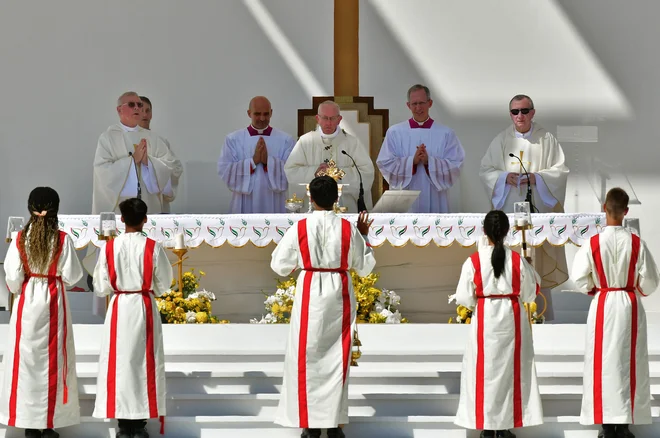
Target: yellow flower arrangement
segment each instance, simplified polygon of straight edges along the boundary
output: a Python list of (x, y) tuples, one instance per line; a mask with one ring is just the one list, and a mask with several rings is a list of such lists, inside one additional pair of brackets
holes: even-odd
[[(351, 277), (357, 305), (357, 323), (408, 323), (407, 319), (402, 317), (398, 310), (400, 303), (400, 298), (395, 292), (384, 289), (379, 289), (375, 285), (380, 275), (373, 273), (361, 278), (355, 271), (351, 271)], [(277, 291), (272, 295), (268, 296), (264, 304), (267, 313), (261, 320), (251, 319), (251, 323), (289, 323), (294, 300), (296, 283), (295, 278), (290, 278), (285, 281), (277, 281)]]
[(178, 290), (178, 280), (174, 280), (171, 286), (172, 290), (164, 294), (160, 297), (156, 297), (157, 304), (161, 317), (162, 323), (177, 324), (186, 324), (227, 323), (230, 321), (224, 320), (220, 320), (216, 317), (212, 315), (212, 306), (211, 301), (215, 300), (214, 294), (205, 290), (198, 291), (200, 279), (206, 274), (199, 270), (199, 274), (195, 274), (194, 268), (183, 274), (183, 291)]
[[(448, 323), (470, 324), (473, 314), (473, 310), (469, 308), (459, 304), (456, 309), (457, 316), (449, 319)], [(531, 323), (536, 324), (541, 324), (545, 321), (545, 317), (537, 315), (537, 307), (536, 303), (524, 303), (524, 307), (528, 313)], [(449, 303), (455, 302), (455, 295), (449, 295)]]

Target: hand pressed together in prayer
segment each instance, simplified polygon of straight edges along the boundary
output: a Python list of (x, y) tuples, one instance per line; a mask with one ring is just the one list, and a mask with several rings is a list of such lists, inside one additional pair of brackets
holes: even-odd
[(374, 221), (373, 219), (370, 220), (368, 213), (365, 211), (359, 213), (357, 224), (358, 231), (359, 231), (361, 235), (368, 235), (369, 230), (371, 226)]
[(136, 164), (141, 163), (147, 165), (148, 163), (147, 144), (146, 139), (142, 139), (139, 144), (135, 149), (133, 154), (133, 158)]
[(320, 176), (319, 174), (324, 171), (328, 169), (328, 167), (329, 167), (327, 163), (321, 163), (315, 172), (315, 176)]
[[(518, 186), (518, 180), (521, 175), (522, 174), (514, 173), (513, 172), (508, 174), (506, 180), (506, 184), (516, 187)], [(529, 175), (529, 182), (532, 186), (536, 184), (536, 179), (535, 174), (531, 173)], [(523, 174), (520, 180), (520, 185), (527, 185), (528, 183), (527, 176)]]
[(260, 137), (256, 145), (255, 154), (254, 152), (253, 160), (255, 164), (261, 163), (266, 165), (268, 160), (268, 153), (266, 144), (264, 138)]
[(418, 146), (416, 152), (414, 156), (413, 163), (415, 165), (421, 164), (426, 165), (428, 164), (428, 154), (426, 150), (425, 144), (422, 144)]

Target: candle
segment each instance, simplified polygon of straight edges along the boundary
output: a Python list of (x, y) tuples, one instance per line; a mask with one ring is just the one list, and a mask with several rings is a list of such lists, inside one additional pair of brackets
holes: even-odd
[(179, 233), (175, 235), (175, 249), (185, 249), (184, 236), (182, 233)]
[(528, 223), (527, 219), (523, 218), (520, 218), (516, 219), (516, 225), (520, 227), (526, 226)]

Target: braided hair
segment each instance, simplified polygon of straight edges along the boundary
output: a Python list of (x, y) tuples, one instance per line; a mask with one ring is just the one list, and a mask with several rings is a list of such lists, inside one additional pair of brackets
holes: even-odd
[(506, 254), (504, 246), (504, 240), (508, 233), (509, 229), (509, 221), (507, 215), (500, 210), (491, 210), (486, 216), (484, 222), (484, 229), (487, 236), (494, 245), (491, 257), (491, 263), (495, 274), (495, 278), (499, 278), (504, 271), (505, 265)]
[(30, 213), (30, 218), (18, 242), (21, 253), (26, 254), (28, 266), (23, 268), (38, 273), (44, 273), (48, 270), (51, 257), (59, 251), (60, 244), (58, 218), (58, 212), (60, 199), (56, 191), (49, 187), (37, 187), (30, 193), (28, 201), (28, 209)]

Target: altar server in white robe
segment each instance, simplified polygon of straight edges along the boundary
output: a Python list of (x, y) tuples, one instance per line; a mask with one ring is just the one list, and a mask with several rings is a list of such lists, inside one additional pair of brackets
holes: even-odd
[(175, 197), (176, 182), (181, 175), (182, 169), (181, 163), (174, 155), (160, 136), (153, 132), (142, 128), (139, 124), (143, 116), (143, 103), (136, 92), (126, 92), (118, 99), (117, 107), (120, 123), (110, 126), (99, 138), (94, 161), (92, 214), (104, 212), (118, 211), (118, 205), (122, 200), (138, 196), (146, 203), (152, 215), (163, 213), (163, 199), (167, 198), (170, 203)]
[(572, 278), (580, 291), (594, 296), (588, 315), (583, 381), (584, 386), (580, 422), (586, 425), (603, 424), (600, 436), (608, 438), (635, 436), (628, 430), (628, 424), (648, 424), (652, 423), (646, 316), (642, 298), (655, 291), (660, 281), (660, 273), (646, 244), (637, 236), (622, 227), (624, 217), (628, 211), (629, 196), (620, 187), (609, 190), (604, 205), (607, 227), (580, 248), (574, 259), (572, 270)]
[(60, 435), (52, 429), (74, 425), (80, 423), (80, 412), (75, 361), (76, 357), (69, 309), (65, 286), (73, 285), (82, 277), (83, 271), (71, 239), (66, 233), (59, 231), (58, 218), (59, 197), (53, 188), (39, 187), (31, 192), (28, 202), (30, 218), (25, 228), (10, 245), (4, 263), (5, 279), (10, 292), (15, 294), (7, 339), (7, 350), (4, 356), (4, 375), (0, 395), (0, 424), (27, 429), (24, 436), (35, 438), (41, 437), (56, 438)]
[[(151, 100), (145, 96), (140, 96), (140, 99), (143, 103), (143, 111), (142, 118), (139, 124), (143, 129), (150, 130), (150, 126), (153, 115), (153, 108)], [(176, 160), (170, 181), (173, 193), (177, 192), (180, 179), (183, 172), (183, 164), (178, 160)], [(171, 213), (171, 204), (175, 198), (168, 193), (164, 193), (162, 199), (162, 213), (167, 214)], [(161, 136), (160, 137), (167, 147), (169, 151), (173, 154), (171, 146), (168, 140)]]
[(484, 221), (484, 229), (490, 244), (475, 253), (464, 263), (456, 293), (456, 303), (475, 309), (471, 321), (469, 338), (463, 360), (459, 405), (455, 423), (469, 429), (482, 430), (481, 437), (516, 437), (507, 429), (539, 425), (544, 421), (536, 374), (531, 326), (523, 303), (534, 302), (538, 288), (536, 271), (518, 254), (503, 245), (509, 230), (509, 222), (506, 214), (497, 209), (488, 213)]
[(112, 295), (105, 321), (104, 333), (99, 360), (98, 389), (93, 416), (97, 418), (115, 418), (119, 420), (119, 432), (116, 438), (148, 437), (145, 428), (147, 419), (160, 417), (162, 426), (166, 409), (166, 395), (165, 366), (160, 313), (154, 298), (169, 290), (173, 277), (171, 265), (161, 244), (142, 235), (141, 231), (147, 220), (147, 206), (143, 201), (134, 198), (123, 201), (120, 205), (122, 220), (126, 226), (126, 232), (113, 240), (108, 241), (103, 249), (94, 273), (94, 289), (96, 294), (102, 297)]
[(411, 208), (411, 212), (426, 213), (450, 213), (448, 190), (459, 181), (460, 171), (464, 158), (464, 150), (453, 130), (434, 121), (428, 114), (433, 103), (429, 88), (419, 83), (410, 88), (407, 93), (408, 99), (407, 105), (413, 115), (410, 119), (392, 126), (388, 130), (377, 160), (378, 167), (392, 190), (421, 190), (419, 197)]
[(294, 139), (286, 133), (269, 125), (272, 113), (271, 103), (266, 97), (258, 96), (251, 99), (247, 113), (252, 122), (247, 128), (233, 132), (227, 136), (218, 161), (218, 173), (232, 193), (230, 213), (286, 213), (285, 204), (287, 197), (289, 184), (284, 171), (284, 165), (295, 144)]
[[(525, 201), (528, 183), (532, 186), (532, 202), (539, 213), (564, 212), (563, 206), (569, 169), (565, 164), (565, 157), (561, 146), (555, 137), (540, 125), (533, 122), (535, 111), (533, 102), (528, 95), (516, 95), (509, 102), (509, 111), (513, 124), (496, 136), (481, 161), (480, 176), (487, 192), (493, 208), (512, 213), (514, 209), (514, 203)], [(568, 272), (564, 248), (545, 244), (534, 251), (535, 267), (542, 280), (542, 293), (547, 298), (546, 320), (554, 320), (551, 290), (568, 280)], [(521, 160), (530, 177), (528, 182), (523, 168), (517, 158)], [(537, 305), (543, 305), (541, 296)]]
[[(360, 182), (358, 171), (362, 176), (365, 206), (368, 210), (372, 206), (371, 189), (374, 178), (374, 166), (367, 148), (361, 143), (359, 139), (343, 130), (340, 126), (341, 118), (339, 105), (332, 101), (325, 101), (319, 105), (316, 118), (318, 125), (316, 130), (307, 133), (300, 137), (285, 165), (285, 171), (290, 184), (297, 186), (301, 184), (307, 184), (315, 177), (328, 168), (328, 164), (332, 161), (336, 162), (336, 167), (344, 171), (345, 175), (338, 183), (343, 184), (340, 204), (348, 209), (347, 212), (357, 212)], [(349, 155), (355, 160), (355, 166)]]
[(361, 213), (356, 226), (337, 216), (332, 210), (338, 196), (337, 183), (326, 175), (310, 181), (310, 192), (314, 210), (311, 216), (298, 222), (287, 231), (272, 254), (271, 268), (280, 276), (287, 276), (297, 269), (302, 270), (298, 278), (285, 357), (283, 385), (275, 423), (288, 427), (304, 428), (302, 438), (319, 438), (323, 428), (328, 429), (328, 438), (344, 438), (344, 431), (338, 426), (348, 423), (348, 387), (353, 331), (356, 315), (356, 305), (350, 272), (352, 268), (361, 276), (368, 275), (375, 266), (374, 255), (366, 240), (370, 224), (367, 213)]

